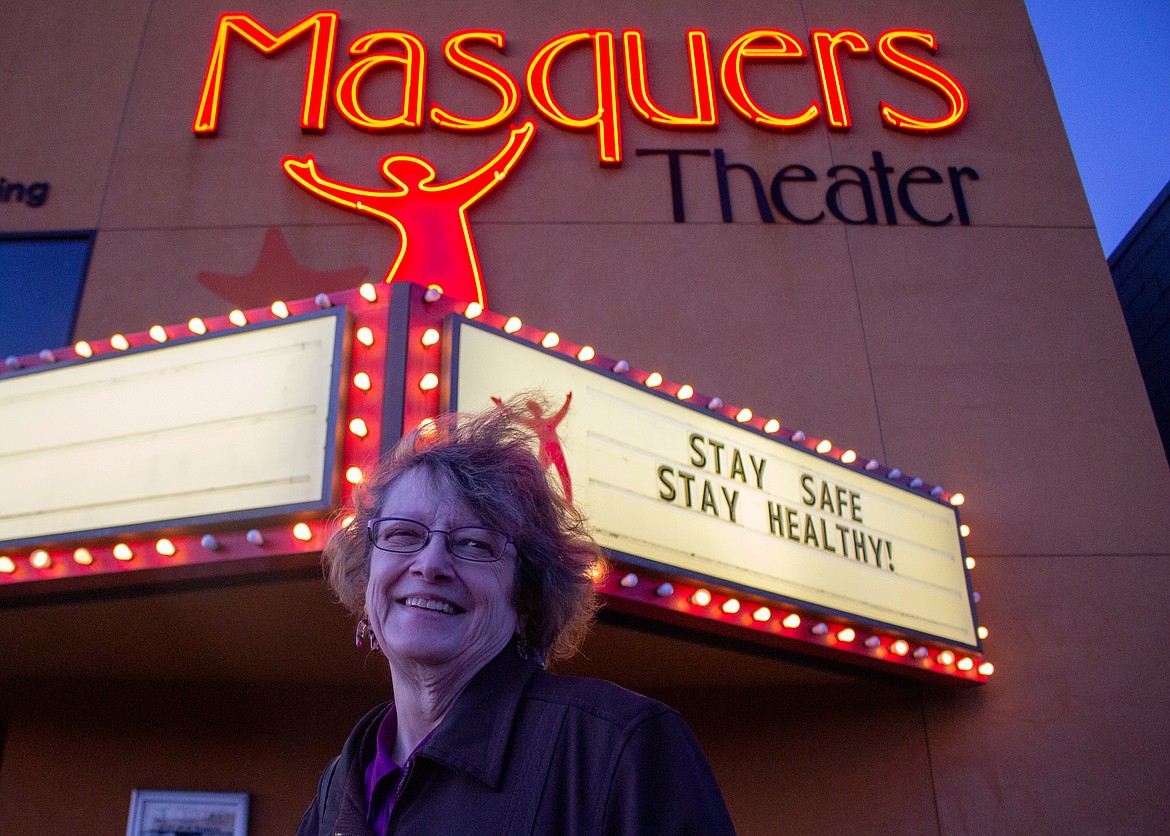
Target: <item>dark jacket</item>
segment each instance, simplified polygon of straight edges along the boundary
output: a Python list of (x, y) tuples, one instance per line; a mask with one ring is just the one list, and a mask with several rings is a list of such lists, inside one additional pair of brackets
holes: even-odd
[[(724, 802), (703, 753), (681, 717), (669, 707), (606, 682), (549, 674), (534, 661), (521, 658), (513, 643), (490, 662), (473, 678), (432, 735), (413, 755), (392, 813), (388, 833), (410, 834), (706, 834), (710, 836), (734, 833)], [(297, 836), (369, 836), (363, 774), (374, 754), (377, 729), (390, 704), (384, 704), (366, 715), (354, 729), (335, 763), (322, 778), (319, 795), (306, 812)]]

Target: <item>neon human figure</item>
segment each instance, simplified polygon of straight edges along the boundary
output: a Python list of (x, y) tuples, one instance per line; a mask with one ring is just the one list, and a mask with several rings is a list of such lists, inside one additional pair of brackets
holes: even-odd
[(435, 167), (421, 156), (398, 154), (387, 156), (380, 163), (382, 174), (395, 188), (384, 190), (365, 189), (328, 179), (319, 174), (313, 155), (302, 158), (289, 156), (282, 159), (283, 170), (297, 183), (320, 198), (349, 209), (371, 215), (395, 226), (402, 237), (397, 257), (385, 276), (385, 281), (410, 281), (426, 286), (438, 286), (445, 295), (464, 301), (485, 304), (484, 290), (476, 252), (468, 222), (467, 209), (503, 180), (530, 144), (536, 127), (531, 119), (513, 129), (508, 140), (493, 158), (458, 180), (437, 184)]
[[(572, 485), (563, 449), (557, 429), (569, 409), (573, 393), (569, 392), (563, 404), (554, 415), (546, 417), (540, 404), (532, 400), (526, 401), (527, 415), (512, 415), (518, 421), (531, 429), (537, 437), (540, 461), (546, 468), (552, 466), (556, 471), (563, 487), (566, 501), (572, 504)], [(506, 408), (499, 398), (493, 397), (493, 402), (502, 408)]]

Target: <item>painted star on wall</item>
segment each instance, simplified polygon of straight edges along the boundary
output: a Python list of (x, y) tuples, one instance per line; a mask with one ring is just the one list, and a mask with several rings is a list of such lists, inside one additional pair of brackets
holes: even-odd
[(268, 227), (255, 265), (248, 274), (233, 275), (210, 272), (199, 272), (196, 279), (200, 284), (222, 298), (242, 308), (264, 307), (277, 299), (296, 299), (314, 297), (317, 293), (353, 288), (369, 273), (369, 267), (353, 267), (329, 271), (313, 271), (296, 261), (280, 228)]

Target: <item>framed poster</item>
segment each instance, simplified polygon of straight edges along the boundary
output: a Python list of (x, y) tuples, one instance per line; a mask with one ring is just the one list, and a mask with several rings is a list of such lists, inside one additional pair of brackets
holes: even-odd
[(235, 836), (247, 836), (249, 797), (246, 793), (141, 790), (133, 790), (126, 836)]

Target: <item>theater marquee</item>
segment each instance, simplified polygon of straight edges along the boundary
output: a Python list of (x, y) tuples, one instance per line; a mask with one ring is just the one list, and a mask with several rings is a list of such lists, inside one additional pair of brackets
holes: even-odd
[(539, 387), (553, 400), (552, 415), (525, 408), (547, 445), (545, 460), (590, 518), (616, 569), (596, 580), (610, 610), (758, 645), (957, 684), (985, 683), (993, 668), (983, 657), (956, 509), (962, 496), (706, 395), (506, 316), (410, 283), (396, 282), (247, 310), (14, 358), (0, 366), (0, 467), (0, 598), (212, 575), (311, 568), (379, 456), (402, 435), (449, 407), (477, 409), (520, 390)]
[(786, 603), (794, 603), (975, 649), (978, 645), (956, 509), (951, 505), (761, 433), (598, 369), (464, 320), (451, 330), (451, 406), (474, 411), (491, 405), (491, 399), (537, 385), (559, 402), (571, 392), (571, 408), (557, 425), (575, 501), (585, 508), (601, 544), (626, 560)]

